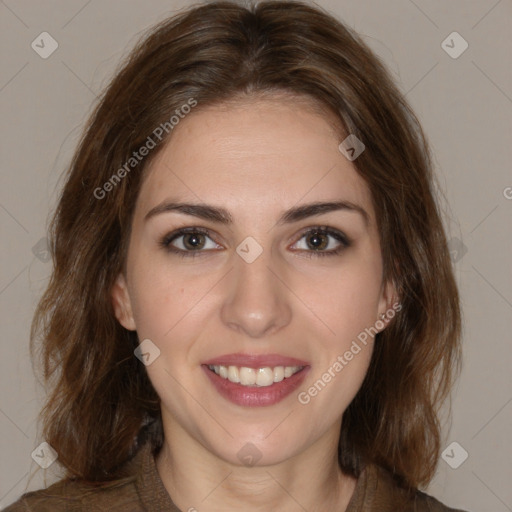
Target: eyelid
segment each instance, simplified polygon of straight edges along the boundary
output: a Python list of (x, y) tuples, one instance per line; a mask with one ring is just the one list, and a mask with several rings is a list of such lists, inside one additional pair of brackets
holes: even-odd
[(164, 236), (159, 243), (163, 248), (170, 252), (183, 256), (193, 256), (191, 257), (199, 256), (208, 252), (212, 251), (212, 249), (206, 250), (190, 251), (186, 251), (172, 246), (171, 243), (175, 240), (187, 234), (195, 234), (195, 233), (203, 235), (209, 238), (218, 245), (212, 237), (212, 231), (209, 229), (196, 226), (190, 226), (188, 227), (179, 228)]
[[(325, 225), (308, 226), (302, 229), (299, 234), (294, 236), (295, 240), (292, 245), (294, 245), (302, 239), (306, 235), (310, 233), (319, 233), (336, 239), (340, 244), (337, 248), (328, 250), (310, 250), (304, 249), (294, 250), (295, 252), (306, 253), (308, 257), (336, 255), (352, 245), (351, 239), (344, 233), (338, 229)], [(164, 249), (181, 257), (195, 257), (205, 255), (217, 249), (200, 249), (195, 251), (191, 250), (187, 251), (175, 247), (171, 245), (173, 241), (185, 235), (197, 233), (207, 237), (219, 246), (212, 236), (212, 230), (197, 226), (190, 226), (179, 228), (163, 237), (159, 243)]]
[(317, 225), (315, 226), (309, 226), (303, 229), (297, 237), (296, 241), (292, 244), (294, 245), (307, 235), (317, 233), (333, 238), (338, 242), (338, 246), (336, 248), (328, 250), (310, 250), (304, 249), (294, 250), (297, 252), (303, 257), (310, 258), (321, 257), (338, 256), (352, 245), (351, 239), (341, 231), (339, 229), (324, 225)]
[(309, 226), (300, 230), (299, 235), (295, 235), (297, 242), (305, 235), (312, 232), (320, 233), (328, 235), (333, 237), (342, 243), (348, 246), (352, 243), (352, 240), (342, 231), (336, 228), (326, 225), (312, 225), (314, 226)]

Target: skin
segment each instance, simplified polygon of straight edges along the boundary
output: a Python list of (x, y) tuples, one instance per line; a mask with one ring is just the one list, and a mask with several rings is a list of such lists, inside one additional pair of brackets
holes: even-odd
[[(299, 391), (307, 390), (348, 350), (358, 334), (375, 323), (396, 299), (391, 283), (383, 283), (381, 253), (373, 206), (367, 185), (337, 148), (342, 140), (331, 118), (296, 98), (279, 96), (251, 99), (195, 111), (180, 121), (169, 141), (150, 166), (138, 196), (127, 256), (126, 274), (120, 274), (111, 292), (116, 316), (125, 328), (138, 331), (139, 340), (150, 339), (161, 353), (147, 368), (149, 378), (160, 396), (165, 440), (157, 459), (157, 469), (174, 502), (181, 510), (216, 511), (245, 510), (250, 511), (345, 510), (357, 482), (338, 468), (337, 449), (342, 415), (360, 388), (368, 368), (373, 346), (373, 339), (306, 405), (299, 404), (296, 391), (274, 406), (240, 407), (220, 396), (200, 367), (204, 361), (228, 353), (279, 354), (308, 361), (311, 368)], [(168, 200), (209, 204), (227, 209), (234, 220), (230, 226), (176, 212), (161, 213), (144, 220), (147, 213), (160, 203)], [(201, 227), (210, 230), (199, 256), (181, 258), (159, 244), (165, 236), (181, 227)], [(283, 211), (305, 203), (347, 200), (367, 211), (368, 223), (354, 210), (337, 210), (278, 226), (277, 221)], [(306, 229), (326, 225), (345, 234), (352, 243), (337, 255), (319, 256)], [(261, 255), (250, 265), (237, 254), (236, 247), (249, 235), (264, 249)], [(253, 467), (243, 466), (236, 454), (247, 443), (252, 443), (262, 456)], [(335, 238), (324, 234), (322, 251), (329, 251), (341, 245)], [(191, 236), (174, 239), (173, 246), (184, 250)]]

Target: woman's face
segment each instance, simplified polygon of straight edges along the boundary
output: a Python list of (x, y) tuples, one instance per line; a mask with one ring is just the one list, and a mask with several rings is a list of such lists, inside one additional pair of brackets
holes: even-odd
[(382, 263), (376, 221), (369, 190), (351, 162), (337, 148), (342, 141), (332, 128), (332, 122), (297, 100), (280, 96), (209, 108), (189, 114), (175, 127), (170, 141), (151, 164), (136, 203), (128, 252), (126, 275), (119, 275), (112, 293), (117, 318), (127, 329), (135, 329), (142, 344), (149, 377), (160, 398), (165, 433), (207, 449), (211, 454), (235, 464), (270, 464), (287, 460), (322, 443), (337, 443), (342, 415), (360, 387), (371, 360), (373, 327), (383, 328), (378, 316), (391, 308), (393, 289), (382, 284)]

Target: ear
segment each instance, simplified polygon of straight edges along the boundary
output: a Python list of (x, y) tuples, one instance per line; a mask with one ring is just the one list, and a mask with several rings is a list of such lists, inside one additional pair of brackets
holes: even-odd
[(380, 332), (384, 330), (392, 319), (401, 308), (401, 307), (394, 283), (391, 280), (383, 284), (378, 309), (378, 320), (384, 324), (384, 327), (380, 331)]
[(127, 329), (133, 331), (137, 329), (134, 321), (131, 303), (125, 277), (121, 272), (117, 277), (111, 289), (111, 297), (115, 315), (120, 324)]

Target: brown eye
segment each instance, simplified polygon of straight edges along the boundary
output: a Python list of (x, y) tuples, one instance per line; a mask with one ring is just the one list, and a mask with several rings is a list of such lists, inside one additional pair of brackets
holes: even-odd
[(201, 249), (205, 244), (205, 235), (198, 233), (187, 234), (182, 236), (183, 240), (183, 244), (187, 250), (192, 250)]
[(304, 239), (305, 243), (303, 247), (299, 247), (300, 252), (304, 252), (308, 256), (332, 256), (340, 253), (351, 245), (351, 243), (346, 235), (339, 231), (328, 227), (316, 227), (307, 230), (295, 245)]
[(184, 228), (165, 236), (160, 242), (160, 245), (170, 252), (186, 257), (188, 256), (193, 257), (201, 255), (213, 249), (217, 249), (220, 247), (212, 240), (210, 231), (200, 228)]
[(323, 250), (328, 246), (329, 242), (329, 237), (322, 233), (313, 232), (313, 233), (307, 235), (306, 239), (309, 246), (314, 250)]

